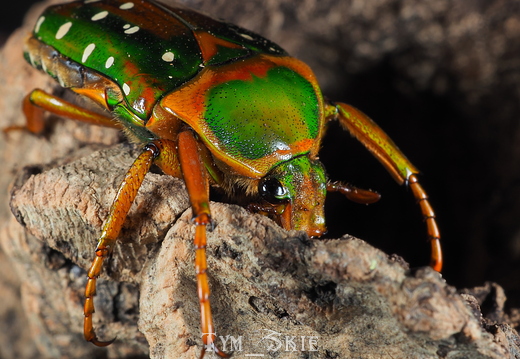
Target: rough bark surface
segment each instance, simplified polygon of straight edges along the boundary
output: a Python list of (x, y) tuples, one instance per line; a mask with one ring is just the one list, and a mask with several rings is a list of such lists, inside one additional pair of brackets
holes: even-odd
[[(97, 288), (95, 326), (101, 339), (118, 338), (114, 344), (101, 350), (82, 340), (82, 307), (86, 272), (93, 258), (97, 237), (120, 181), (139, 150), (122, 142), (119, 132), (50, 117), (47, 133), (39, 137), (20, 131), (12, 132), (0, 139), (4, 175), (0, 176), (0, 269), (3, 274), (0, 282), (3, 304), (0, 313), (0, 357), (5, 358), (100, 358), (194, 358), (200, 351), (199, 309), (194, 276), (191, 213), (182, 181), (159, 174), (148, 174), (129, 216), (119, 242), (105, 266)], [(519, 323), (518, 311), (505, 312), (505, 296), (500, 286), (492, 283), (459, 293), (428, 267), (411, 271), (401, 257), (390, 256), (351, 236), (328, 240), (310, 240), (300, 233), (284, 231), (264, 216), (253, 215), (236, 206), (211, 203), (215, 227), (208, 237), (208, 263), (216, 328), (221, 346), (231, 350), (230, 335), (235, 339), (235, 358), (255, 353), (274, 358), (520, 358), (520, 338), (511, 326)], [(24, 123), (19, 104), (24, 95), (36, 87), (59, 92), (48, 77), (31, 69), (21, 58), (23, 38), (43, 7), (31, 11), (27, 27), (14, 33), (0, 54), (0, 91), (1, 127)], [(341, 8), (329, 13), (327, 28), (321, 20), (325, 14), (311, 1), (296, 12), (300, 20), (308, 19), (307, 29), (282, 32), (281, 40), (298, 53), (298, 40), (303, 34), (339, 30)], [(386, 32), (373, 30), (372, 40), (352, 47), (351, 69), (362, 69), (366, 62), (403, 45), (378, 37)], [(253, 29), (269, 36), (279, 32), (283, 18), (275, 2), (264, 7), (264, 13), (246, 12), (228, 17), (244, 24), (247, 17)], [(373, 4), (372, 8), (351, 4), (347, 12), (367, 21), (392, 4)], [(438, 8), (412, 8), (418, 14), (444, 13), (450, 2), (438, 2)], [(422, 35), (433, 44), (441, 40), (442, 30), (433, 26)], [(336, 62), (333, 55), (323, 51), (323, 56), (310, 61), (315, 67)], [(428, 83), (434, 76), (420, 67), (409, 73)], [(223, 1), (202, 5), (226, 15)], [(324, 83), (335, 74), (325, 71), (321, 72)], [(518, 23), (510, 22), (507, 28), (514, 32)], [(378, 30), (391, 23), (380, 19)], [(435, 88), (442, 92), (442, 80)]]
[[(212, 203), (215, 227), (208, 237), (208, 260), (216, 325), (224, 341), (231, 336), (242, 342), (234, 345), (237, 357), (247, 354), (264, 354), (270, 357), (309, 355), (316, 358), (361, 356), (372, 359), (384, 355), (398, 358), (448, 356), (452, 358), (505, 358), (515, 349), (515, 333), (504, 323), (492, 332), (486, 331), (465, 300), (435, 272), (427, 267), (411, 273), (402, 264), (358, 239), (348, 236), (335, 240), (310, 240), (302, 233), (284, 231), (266, 217), (250, 214), (236, 206)], [(12, 189), (11, 209), (25, 229), (13, 218), (5, 228), (3, 248), (27, 279), (24, 296), (29, 318), (47, 340), (38, 344), (45, 356), (78, 357), (92, 355), (100, 350), (84, 342), (81, 334), (82, 298), (85, 276), (102, 222), (119, 179), (132, 160), (132, 151), (127, 145), (118, 145), (36, 174), (32, 166), (30, 177), (22, 173)], [(193, 261), (193, 227), (182, 181), (153, 173), (147, 179), (131, 213), (120, 243), (115, 247), (99, 285), (95, 323), (101, 338), (118, 337), (115, 344), (106, 349), (110, 358), (150, 354), (152, 358), (193, 358), (200, 349), (199, 317)], [(268, 352), (269, 346), (278, 347), (275, 338), (282, 342), (277, 351)]]

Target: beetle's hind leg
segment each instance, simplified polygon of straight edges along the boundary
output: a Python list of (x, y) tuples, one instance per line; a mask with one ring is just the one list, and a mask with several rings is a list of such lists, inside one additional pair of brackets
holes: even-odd
[(43, 131), (45, 122), (43, 117), (44, 111), (48, 111), (54, 114), (79, 121), (96, 125), (121, 129), (121, 125), (117, 121), (112, 118), (84, 108), (69, 102), (59, 97), (50, 94), (40, 89), (36, 89), (24, 97), (22, 106), (24, 114), (26, 118), (26, 124), (23, 126), (11, 126), (3, 129), (4, 133), (16, 130), (21, 130), (25, 129), (33, 133), (38, 134)]

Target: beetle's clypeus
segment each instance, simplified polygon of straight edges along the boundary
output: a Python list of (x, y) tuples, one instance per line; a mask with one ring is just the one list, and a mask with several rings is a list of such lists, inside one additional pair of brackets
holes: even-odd
[[(111, 111), (114, 117), (107, 117), (80, 107), (36, 88), (24, 99), (23, 108), (27, 118), (26, 128), (36, 134), (43, 129), (43, 110), (89, 123), (123, 129), (130, 138), (143, 144), (143, 150), (129, 170), (113, 203), (95, 251), (95, 258), (89, 271), (86, 290), (84, 334), (86, 339), (97, 345), (111, 344), (98, 340), (92, 326), (94, 288), (103, 262), (116, 241), (129, 209), (144, 178), (153, 163), (158, 165), (165, 174), (184, 178), (194, 214), (196, 268), (204, 348), (201, 355), (215, 340), (206, 269), (206, 227), (211, 221), (208, 193), (210, 185), (216, 185), (226, 192), (241, 193), (249, 200), (249, 209), (269, 216), (284, 228), (304, 231), (311, 237), (320, 237), (325, 231), (324, 204), (327, 191), (339, 191), (356, 202), (371, 203), (380, 199), (378, 194), (337, 182), (329, 182), (318, 155), (327, 122), (336, 120), (377, 158), (399, 184), (408, 184), (419, 204), (426, 223), (432, 251), (431, 266), (439, 272), (442, 266), (442, 256), (435, 216), (425, 192), (418, 182), (417, 170), (384, 132), (362, 112), (346, 104), (327, 101), (322, 95), (314, 75), (307, 65), (290, 56), (279, 46), (245, 29), (207, 17), (187, 8), (142, 0), (87, 0), (49, 7), (39, 18), (26, 44), (25, 57), (31, 65), (46, 72), (63, 86)], [(221, 357), (229, 356), (214, 347)]]

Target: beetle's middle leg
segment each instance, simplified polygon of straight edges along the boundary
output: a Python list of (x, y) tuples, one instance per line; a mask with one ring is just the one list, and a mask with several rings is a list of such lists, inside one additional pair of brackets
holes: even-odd
[(214, 343), (216, 337), (210, 303), (210, 292), (207, 273), (206, 248), (206, 226), (211, 224), (211, 218), (209, 204), (209, 176), (204, 166), (204, 160), (201, 156), (202, 150), (192, 131), (188, 130), (179, 133), (178, 140), (179, 159), (180, 165), (191, 203), (193, 212), (193, 221), (195, 225), (195, 236), (194, 240), (195, 248), (195, 265), (197, 280), (197, 285), (201, 316), (201, 325), (204, 347), (202, 350), (200, 358), (202, 358), (207, 348), (211, 348), (215, 353), (221, 357), (229, 357), (229, 355), (219, 350)]

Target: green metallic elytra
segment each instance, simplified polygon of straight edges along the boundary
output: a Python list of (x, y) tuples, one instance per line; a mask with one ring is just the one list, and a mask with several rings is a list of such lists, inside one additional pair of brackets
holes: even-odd
[[(126, 99), (134, 113), (144, 120), (148, 118), (152, 104), (166, 92), (173, 90), (200, 71), (201, 57), (198, 45), (189, 28), (177, 21), (171, 21), (170, 26), (160, 31), (161, 37), (153, 30), (154, 22), (148, 22), (144, 25), (129, 21), (126, 16), (131, 9), (125, 10), (114, 4), (99, 2), (86, 4), (76, 2), (48, 8), (42, 15), (34, 32), (37, 39), (53, 47), (59, 52), (74, 61), (100, 73), (117, 83), (126, 95)], [(150, 7), (159, 12), (158, 8)]]
[[(418, 182), (418, 171), (376, 123), (354, 107), (325, 100), (310, 67), (291, 57), (277, 45), (245, 29), (212, 19), (181, 6), (170, 6), (146, 0), (86, 0), (49, 7), (40, 17), (26, 44), (25, 58), (35, 67), (44, 70), (63, 86), (90, 99), (111, 113), (112, 118), (78, 106), (38, 89), (34, 90), (24, 99), (23, 108), (27, 118), (26, 128), (36, 133), (42, 130), (42, 109), (85, 122), (123, 129), (129, 137), (144, 144), (142, 151), (129, 170), (117, 193), (101, 234), (85, 291), (84, 338), (101, 347), (112, 343), (99, 341), (93, 328), (94, 298), (102, 264), (115, 244), (139, 188), (152, 164), (156, 164), (165, 174), (183, 178), (193, 210), (195, 262), (204, 348), (211, 347), (216, 338), (211, 311), (206, 258), (206, 226), (211, 223), (209, 185), (213, 185), (251, 210), (269, 216), (285, 229), (303, 231), (310, 237), (320, 237), (326, 232), (324, 206), (327, 192), (340, 192), (353, 201), (368, 204), (379, 200), (378, 194), (338, 182), (330, 182), (318, 157), (327, 122), (336, 120), (377, 158), (399, 184), (408, 183), (425, 219), (432, 249), (431, 266), (439, 272), (442, 266), (440, 235), (427, 194)], [(220, 357), (228, 356), (214, 347)]]
[[(269, 70), (264, 78), (253, 76), (252, 80), (232, 80), (211, 88), (206, 97), (206, 109), (204, 116), (210, 129), (218, 140), (223, 144), (223, 149), (230, 157), (242, 157), (253, 160), (265, 157), (276, 151), (290, 151), (291, 144), (308, 139), (316, 139), (319, 134), (319, 121), (314, 120), (319, 118), (319, 105), (314, 89), (309, 82), (297, 73), (285, 67), (276, 67)], [(237, 127), (241, 131), (232, 131)]]
[[(185, 86), (192, 86), (205, 69), (219, 69), (262, 54), (283, 58), (288, 56), (279, 46), (246, 30), (208, 18), (188, 9), (168, 7), (161, 4), (144, 1), (96, 1), (84, 3), (77, 2), (49, 7), (40, 17), (34, 30), (34, 37), (70, 61), (69, 68), (76, 67), (75, 73), (98, 74), (117, 85), (120, 90), (106, 92), (106, 107), (113, 111), (133, 135), (142, 142), (161, 137), (146, 127), (156, 103)], [(309, 146), (299, 147), (297, 152), (290, 150), (293, 144), (306, 139), (316, 141), (320, 132), (319, 89), (296, 71), (282, 66), (270, 70), (265, 79), (258, 77), (253, 81), (243, 81), (230, 79), (207, 89), (205, 114), (196, 117), (178, 116), (187, 123), (203, 121), (208, 124), (213, 135), (198, 131), (204, 141), (225, 157), (230, 157), (237, 162), (266, 158), (278, 150), (285, 153), (263, 164), (258, 175), (265, 175), (270, 167), (291, 156), (311, 151)], [(66, 87), (75, 88), (74, 84), (68, 85), (71, 80), (45, 69)], [(25, 55), (35, 67), (44, 67), (35, 61), (34, 56), (30, 51)], [(235, 90), (235, 96), (222, 97), (215, 94)], [(167, 19), (169, 26), (164, 26), (156, 18)], [(166, 110), (178, 112), (178, 107), (166, 106)], [(285, 124), (290, 117), (294, 122), (289, 129)], [(237, 126), (245, 130), (236, 135)], [(280, 98), (281, 93), (286, 94), (284, 98)]]
[[(75, 62), (98, 72), (117, 83), (124, 92), (129, 108), (144, 121), (148, 118), (153, 104), (166, 93), (174, 90), (195, 76), (205, 66), (198, 42), (192, 33), (200, 27), (240, 46), (232, 49), (224, 47), (206, 63), (214, 65), (248, 57), (258, 51), (281, 55), (285, 54), (278, 46), (252, 33), (209, 19), (189, 10), (174, 9), (163, 5), (140, 1), (129, 2), (117, 1), (95, 1), (93, 2), (77, 2), (49, 7), (41, 16), (34, 30), (35, 37)], [(167, 26), (157, 23), (157, 19), (167, 21)]]

